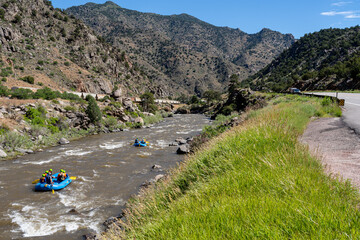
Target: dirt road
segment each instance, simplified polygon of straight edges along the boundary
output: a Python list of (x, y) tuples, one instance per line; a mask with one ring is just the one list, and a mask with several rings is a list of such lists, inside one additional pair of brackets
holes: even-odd
[(360, 191), (360, 136), (346, 124), (342, 118), (323, 118), (311, 122), (301, 139), (301, 141), (309, 145), (311, 151), (319, 155), (324, 165), (327, 173), (332, 173), (341, 176), (344, 180), (349, 179)]

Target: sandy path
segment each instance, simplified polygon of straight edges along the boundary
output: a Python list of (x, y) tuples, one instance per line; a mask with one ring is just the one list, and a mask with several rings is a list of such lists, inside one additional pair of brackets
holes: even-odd
[(344, 123), (341, 118), (323, 118), (311, 122), (305, 132), (301, 139), (301, 141), (309, 145), (310, 150), (321, 157), (320, 158), (325, 166), (326, 172), (341, 175), (344, 180), (349, 179), (360, 191), (360, 136), (358, 135)]

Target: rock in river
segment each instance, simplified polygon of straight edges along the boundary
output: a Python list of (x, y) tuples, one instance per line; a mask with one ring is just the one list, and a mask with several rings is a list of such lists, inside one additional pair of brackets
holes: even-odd
[(70, 142), (70, 141), (64, 138), (62, 138), (59, 140), (59, 144), (64, 145), (71, 143)]
[(181, 145), (177, 150), (177, 154), (185, 154), (190, 153), (190, 150), (189, 145)]
[(0, 149), (0, 157), (3, 157), (1, 158), (6, 157), (7, 157), (7, 155), (4, 151)]

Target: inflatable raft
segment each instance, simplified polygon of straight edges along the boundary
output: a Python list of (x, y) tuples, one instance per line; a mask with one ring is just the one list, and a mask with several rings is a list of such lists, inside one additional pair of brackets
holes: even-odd
[(147, 143), (143, 143), (139, 142), (138, 143), (134, 143), (134, 146), (139, 147), (146, 147), (147, 145)]
[(60, 173), (57, 173), (52, 176), (56, 177), (53, 179), (53, 185), (44, 183), (40, 183), (40, 182), (35, 185), (35, 191), (45, 191), (60, 190), (64, 188), (69, 185), (72, 181), (69, 176), (68, 174), (67, 177), (64, 181), (58, 182), (57, 181), (57, 175)]

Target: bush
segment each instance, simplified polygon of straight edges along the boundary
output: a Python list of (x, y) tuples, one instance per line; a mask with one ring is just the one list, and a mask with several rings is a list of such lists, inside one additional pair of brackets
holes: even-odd
[(3, 77), (9, 77), (12, 73), (13, 75), (13, 72), (11, 68), (9, 67), (1, 69), (1, 71), (0, 76)]
[(13, 23), (20, 23), (22, 19), (20, 15), (16, 15), (13, 20)]
[(34, 84), (34, 77), (30, 76), (26, 76), (19, 79), (21, 80), (28, 83), (33, 84)]
[(111, 116), (108, 116), (108, 117), (104, 119), (104, 124), (107, 128), (112, 129), (114, 129), (117, 125), (118, 122), (116, 118)]
[(4, 20), (5, 18), (5, 10), (4, 9), (0, 9), (0, 19)]
[(65, 62), (64, 63), (65, 66), (70, 66), (70, 62), (67, 61)]
[(0, 85), (0, 97), (7, 97), (9, 95), (9, 91), (7, 87), (2, 85)]
[(77, 95), (72, 93), (64, 92), (61, 96), (62, 99), (73, 100), (79, 101), (82, 100), (81, 97), (80, 97)]
[(18, 89), (11, 90), (11, 92), (10, 93), (12, 98), (23, 99), (29, 99), (33, 98), (33, 93), (30, 89), (16, 88)]
[(52, 100), (58, 98), (59, 98), (63, 95), (58, 91), (52, 91), (50, 88), (46, 87), (45, 88), (37, 90), (38, 91), (34, 94), (34, 98), (36, 99), (43, 98), (41, 99)]
[(30, 132), (29, 132), (32, 137), (38, 137), (40, 135), (44, 136), (49, 135), (50, 132), (49, 131), (46, 127), (38, 125), (32, 125), (31, 128)]
[(0, 80), (3, 82), (7, 82), (7, 78), (5, 77), (4, 77)]
[(0, 136), (0, 145), (1, 143), (4, 147), (8, 147), (12, 149), (19, 148), (30, 148), (34, 145), (33, 144), (30, 138), (26, 135), (24, 135), (24, 136), (14, 132), (10, 131), (6, 133), (1, 135)]
[(102, 115), (100, 109), (97, 104), (95, 99), (90, 95), (87, 95), (86, 100), (88, 101), (88, 105), (86, 111), (86, 113), (90, 119), (91, 122), (94, 123), (99, 122), (101, 119)]
[(66, 111), (70, 111), (75, 112), (76, 111), (76, 107), (68, 105), (69, 106), (65, 106), (64, 108)]

